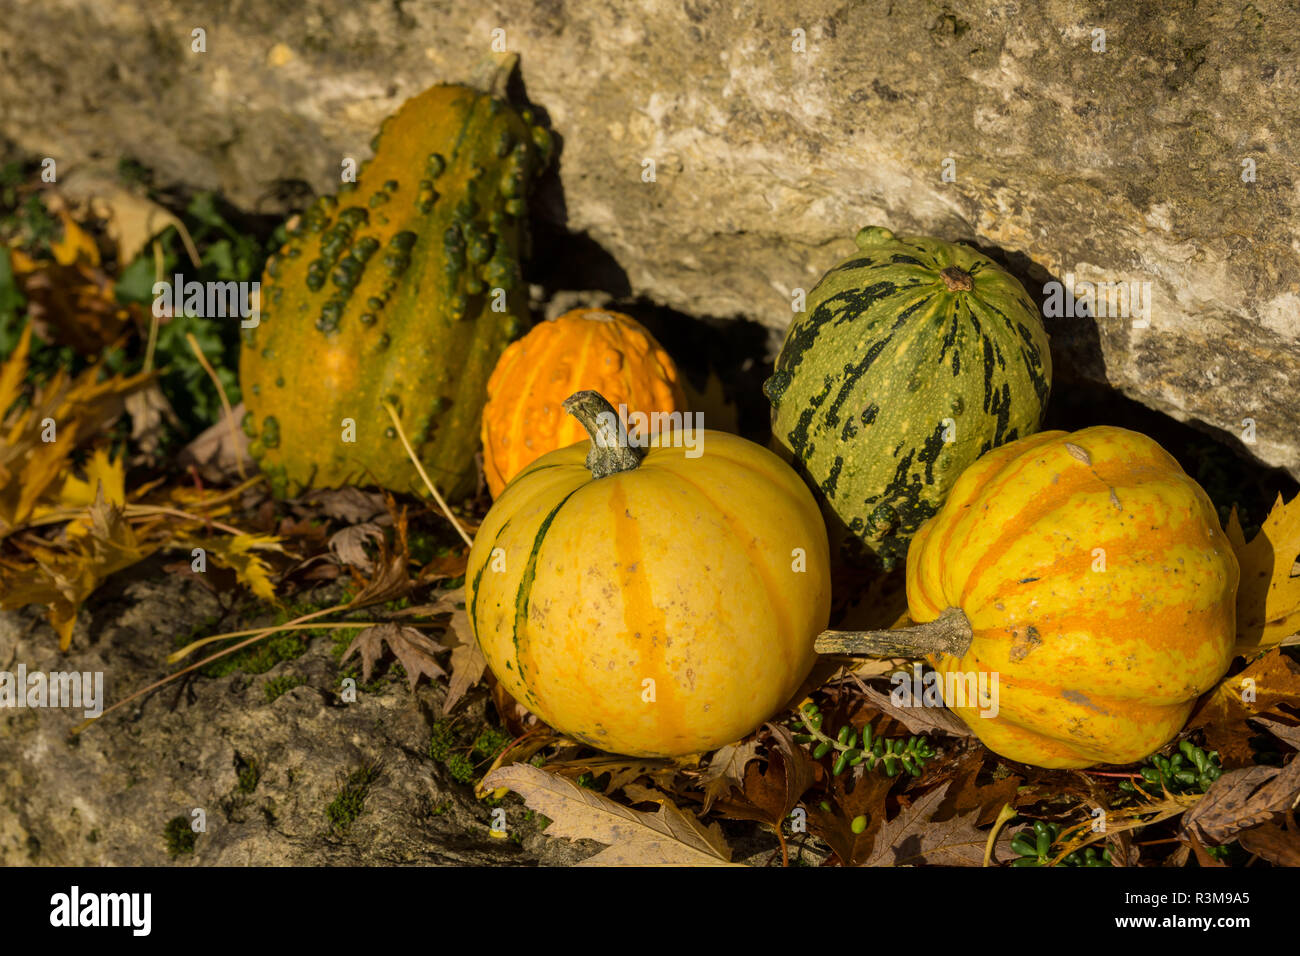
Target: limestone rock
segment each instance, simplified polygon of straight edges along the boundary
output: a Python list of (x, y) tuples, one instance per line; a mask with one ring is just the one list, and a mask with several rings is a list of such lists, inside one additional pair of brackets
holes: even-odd
[[(10, 6), (0, 41), (0, 135), (65, 167), (131, 155), (156, 171), (161, 183), (217, 190), (246, 209), (277, 213), (300, 204), (306, 192), (334, 189), (343, 157), (362, 158), (381, 118), (428, 84), (472, 78), (500, 29), (508, 49), (519, 52), (527, 97), (548, 114), (563, 143), (558, 177), (535, 201), (536, 218), (584, 239), (565, 248), (589, 254), (569, 286), (639, 296), (696, 316), (750, 317), (778, 332), (789, 322), (792, 289), (810, 287), (865, 223), (974, 242), (1007, 263), (1040, 298), (1049, 281), (1150, 283), (1149, 327), (1134, 327), (1133, 317), (1049, 317), (1059, 382), (1104, 382), (1159, 411), (1200, 424), (1260, 459), (1300, 475), (1300, 185), (1300, 73), (1294, 67), (1300, 24), (1283, 0), (1163, 4), (1155, 20), (1133, 7), (1046, 0), (1036, 3), (853, 4), (648, 0), (636, 7), (506, 0), (489, 7), (423, 0), (384, 4), (270, 2), (221, 8), (190, 0), (135, 5), (51, 0)], [(206, 53), (192, 52), (194, 30), (205, 30)]]

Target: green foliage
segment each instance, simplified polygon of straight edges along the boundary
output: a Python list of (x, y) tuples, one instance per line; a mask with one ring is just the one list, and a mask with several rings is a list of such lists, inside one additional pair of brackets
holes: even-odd
[[(186, 339), (187, 334), (192, 334), (212, 366), (232, 405), (242, 400), (237, 377), (240, 327), (238, 318), (179, 314), (159, 326), (154, 361), (162, 371), (161, 387), (191, 435), (217, 421), (222, 413), (219, 397)], [(186, 282), (258, 282), (265, 258), (284, 238), (279, 232), (266, 244), (236, 228), (211, 193), (196, 193), (180, 217), (199, 251), (200, 266), (196, 271), (175, 227), (168, 227), (156, 239), (162, 250), (162, 279), (170, 283), (179, 272)], [(119, 301), (152, 309), (157, 268), (152, 244), (122, 270), (114, 292)]]
[(0, 355), (8, 356), (17, 345), (23, 326), (22, 318), (25, 299), (19, 289), (12, 267), (11, 257), (7, 247), (0, 245)]
[(199, 670), (205, 676), (214, 678), (226, 676), (236, 672), (255, 675), (264, 673), (283, 661), (295, 659), (305, 653), (307, 646), (307, 637), (301, 636), (310, 632), (294, 631), (274, 635), (239, 651), (216, 660)]
[(256, 759), (246, 760), (237, 756), (237, 788), (240, 793), (250, 794), (255, 791), (261, 776), (261, 768), (259, 763)]
[[(1058, 852), (1052, 849), (1061, 833), (1060, 825), (1039, 820), (1033, 822), (1031, 831), (1023, 831), (1012, 838), (1011, 846), (1018, 858), (1009, 864), (1014, 867), (1030, 867), (1047, 866)], [(1094, 846), (1071, 852), (1063, 859), (1060, 865), (1078, 867), (1108, 867), (1112, 865), (1108, 847), (1099, 854)]]
[(29, 254), (38, 255), (48, 253), (50, 241), (56, 236), (59, 221), (49, 213), (39, 192), (33, 190), (24, 195), (23, 187), (39, 183), (40, 166), (9, 161), (0, 167), (0, 243), (12, 242)]
[(166, 823), (163, 833), (165, 844), (169, 855), (174, 857), (194, 852), (197, 834), (192, 830), (189, 817), (181, 815), (172, 818)]
[[(152, 362), (161, 370), (160, 386), (182, 423), (178, 431), (164, 424), (163, 449), (178, 445), (220, 419), (222, 408), (218, 394), (186, 339), (192, 333), (220, 380), (232, 405), (242, 400), (237, 376), (240, 328), (239, 318), (181, 315), (159, 324)], [(234, 213), (208, 192), (195, 194), (178, 216), (193, 240), (200, 259), (197, 270), (186, 252), (177, 229), (171, 225), (154, 237), (161, 251), (162, 278), (170, 283), (178, 272), (187, 282), (258, 282), (266, 257), (287, 238), (282, 226), (267, 238), (237, 221)], [(58, 234), (59, 222), (45, 207), (39, 192), (24, 193), (24, 187), (38, 181), (38, 166), (9, 163), (0, 167), (0, 359), (8, 355), (17, 343), (27, 318), (4, 244), (12, 243), (37, 258), (48, 258), (50, 241)], [(145, 368), (147, 347), (146, 336), (131, 338), (127, 352), (82, 357), (70, 348), (34, 340), (28, 380), (41, 383), (58, 367), (75, 372), (97, 358), (104, 360), (112, 373), (133, 374)], [(152, 242), (130, 263), (117, 263), (118, 278), (113, 291), (119, 303), (138, 305), (151, 314), (158, 268)], [(119, 177), (125, 184), (146, 185), (149, 172), (132, 160), (119, 163)]]
[(352, 772), (347, 778), (343, 787), (335, 798), (326, 808), (326, 816), (334, 833), (344, 833), (363, 811), (366, 799), (373, 784), (379, 777), (379, 770), (377, 766), (368, 766)]
[(1167, 790), (1172, 794), (1205, 793), (1223, 771), (1217, 751), (1206, 751), (1183, 739), (1179, 745), (1179, 751), (1169, 759), (1158, 754), (1148, 757), (1140, 771), (1142, 785), (1126, 780), (1119, 783), (1119, 789), (1129, 793), (1136, 793), (1139, 788), (1158, 791)]
[(493, 761), (510, 743), (511, 737), (502, 730), (492, 727), (483, 727), (472, 739), (469, 732), (447, 720), (438, 720), (433, 726), (429, 749), (430, 757), (445, 766), (452, 777), (462, 783), (474, 783), (484, 774)]
[(282, 675), (265, 681), (264, 690), (268, 703), (273, 702), (289, 690), (302, 685), (306, 682), (306, 678), (298, 675)]
[(928, 760), (934, 759), (935, 753), (925, 736), (914, 735), (907, 739), (877, 737), (870, 724), (865, 725), (860, 733), (850, 725), (842, 726), (834, 737), (822, 733), (823, 716), (814, 704), (806, 704), (799, 712), (799, 716), (792, 721), (795, 728), (802, 731), (793, 738), (800, 744), (813, 744), (813, 758), (819, 760), (834, 753), (831, 770), (833, 774), (838, 776), (851, 767), (863, 764), (871, 771), (879, 765), (890, 778), (903, 770), (915, 777), (920, 777)]

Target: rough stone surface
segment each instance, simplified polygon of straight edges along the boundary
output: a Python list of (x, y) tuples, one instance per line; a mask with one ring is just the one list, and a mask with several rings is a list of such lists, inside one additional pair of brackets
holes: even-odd
[[(441, 706), (443, 688), (422, 683), (414, 696), (397, 680), (347, 706), (337, 700), (338, 668), (324, 640), (316, 639), (303, 656), (282, 662), (264, 674), (206, 678), (174, 683), (98, 723), (70, 742), (67, 732), (82, 719), (81, 711), (0, 708), (0, 865), (323, 865), (462, 864), (565, 865), (598, 851), (595, 843), (552, 839), (527, 821), (517, 796), (507, 797), (507, 828), (519, 832), (520, 841), (490, 837), (491, 810), (428, 755), (431, 729)], [(0, 671), (104, 671), (109, 703), (160, 677), (176, 634), (185, 634), (219, 608), (208, 592), (150, 563), (114, 577), (84, 613), (72, 651), (65, 657), (37, 608), (0, 615)], [(354, 772), (371, 766), (379, 770), (359, 816), (341, 832), (332, 827), (326, 811)], [(196, 838), (193, 853), (169, 856), (163, 831), (170, 819), (189, 816), (196, 807), (205, 811), (207, 830)], [(268, 702), (265, 682), (286, 675), (305, 682)], [(239, 768), (256, 764), (260, 777), (249, 793), (240, 788)], [(483, 692), (471, 704), (482, 714)]]
[[(791, 290), (810, 287), (865, 223), (971, 241), (1006, 261), (1038, 295), (1050, 279), (1151, 282), (1150, 328), (1116, 317), (1049, 319), (1061, 388), (1078, 379), (1108, 383), (1149, 406), (1237, 441), (1245, 418), (1256, 421), (1256, 440), (1242, 449), (1300, 476), (1300, 244), (1300, 67), (1300, 23), (1283, 0), (1171, 2), (1147, 19), (1140, 5), (1074, 2), (804, 3), (644, 0), (635, 6), (504, 0), (486, 6), (433, 0), (374, 3), (313, 2), (108, 4), (68, 0), (10, 3), (0, 38), (0, 131), (26, 152), (76, 164), (132, 156), (156, 170), (160, 183), (216, 189), (251, 211), (280, 212), (302, 201), (303, 187), (333, 189), (343, 156), (363, 157), (380, 119), (426, 85), (474, 76), (498, 28), (520, 57), (527, 96), (548, 114), (563, 143), (559, 174), (535, 201), (535, 217), (578, 238), (551, 248), (578, 263), (542, 282), (637, 295), (695, 316), (748, 317), (779, 331), (789, 321)], [(191, 30), (206, 29), (206, 53), (191, 53)], [(641, 178), (646, 159), (655, 161), (655, 183)], [(793, 51), (795, 29), (805, 31), (806, 51)], [(1246, 159), (1256, 165), (1257, 181), (1242, 181)], [(955, 182), (942, 180), (944, 159), (954, 162)]]

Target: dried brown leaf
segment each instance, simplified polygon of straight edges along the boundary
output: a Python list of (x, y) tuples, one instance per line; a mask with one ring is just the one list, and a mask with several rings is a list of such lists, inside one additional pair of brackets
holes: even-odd
[(925, 706), (918, 702), (911, 706), (900, 706), (894, 703), (892, 696), (866, 684), (863, 694), (866, 700), (881, 712), (899, 721), (913, 734), (924, 734), (935, 733), (957, 737), (973, 737), (973, 733), (967, 725), (947, 708), (942, 706)]
[(725, 745), (713, 754), (707, 767), (700, 777), (705, 798), (702, 812), (708, 812), (716, 800), (727, 795), (734, 789), (742, 789), (745, 767), (760, 756), (758, 738), (752, 737), (737, 743)]
[(730, 850), (717, 826), (705, 827), (693, 816), (664, 801), (654, 814), (633, 810), (569, 781), (563, 777), (526, 764), (514, 764), (493, 771), (484, 782), (486, 788), (507, 787), (521, 795), (529, 807), (551, 819), (547, 836), (595, 840), (608, 848), (585, 861), (580, 865), (699, 866), (728, 865)]
[(410, 690), (414, 690), (421, 674), (433, 681), (447, 673), (438, 665), (434, 655), (447, 649), (415, 628), (386, 623), (369, 627), (359, 632), (349, 645), (342, 658), (345, 663), (355, 652), (361, 657), (363, 681), (369, 681), (374, 667), (384, 656), (384, 644), (388, 647), (405, 670)]
[(1287, 717), (1283, 707), (1300, 708), (1300, 666), (1275, 647), (1238, 674), (1226, 677), (1207, 695), (1202, 699), (1187, 726), (1188, 730), (1203, 730), (1209, 747), (1219, 751), (1224, 765), (1230, 768), (1248, 766), (1253, 763), (1253, 751), (1248, 741), (1257, 734), (1247, 723), (1247, 719), (1269, 715)]
[[(928, 790), (903, 807), (894, 818), (885, 822), (878, 832), (873, 849), (862, 865), (871, 866), (908, 866), (921, 865), (982, 866), (989, 833), (978, 828), (979, 812), (974, 810), (943, 820), (934, 820), (934, 816), (944, 804), (951, 782)], [(1010, 834), (1003, 831), (994, 849), (994, 861), (1010, 859), (1011, 853), (1004, 844), (1009, 843)]]
[[(886, 813), (885, 802), (893, 781), (882, 773), (868, 772), (861, 764), (842, 775), (831, 776), (829, 798), (831, 809), (828, 813), (818, 805), (807, 806), (809, 831), (829, 845), (839, 863), (848, 866), (862, 866), (870, 856), (878, 831), (884, 822)], [(852, 823), (859, 816), (866, 817), (866, 827), (859, 833), (853, 832)]]
[(1296, 867), (1300, 865), (1300, 834), (1294, 827), (1288, 828), (1277, 822), (1270, 822), (1242, 831), (1237, 838), (1244, 849), (1278, 866)]
[(1295, 808), (1300, 797), (1300, 759), (1293, 759), (1284, 767), (1256, 766), (1227, 772), (1214, 782), (1201, 800), (1184, 815), (1182, 825), (1184, 833), (1192, 833), (1206, 846), (1215, 846), (1228, 842), (1244, 830), (1266, 823)]
[(329, 538), (328, 544), (329, 550), (345, 565), (355, 568), (364, 574), (372, 574), (374, 569), (374, 561), (366, 549), (367, 545), (382, 546), (385, 540), (384, 530), (379, 526), (371, 521), (341, 529)]

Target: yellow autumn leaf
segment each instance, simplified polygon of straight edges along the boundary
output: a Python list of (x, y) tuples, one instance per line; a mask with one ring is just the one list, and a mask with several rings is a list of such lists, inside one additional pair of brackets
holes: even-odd
[(109, 575), (139, 562), (158, 548), (160, 542), (143, 540), (125, 519), (123, 507), (109, 503), (101, 492), (86, 512), (87, 533), (69, 539), (67, 548), (35, 543), (23, 548), (31, 562), (15, 567), (8, 564), (0, 568), (0, 608), (14, 610), (29, 604), (44, 604), (47, 609), (47, 618), (59, 635), (61, 651), (69, 648), (80, 606)]
[(171, 543), (174, 547), (203, 548), (205, 560), (210, 560), (218, 566), (234, 571), (240, 583), (258, 597), (274, 603), (276, 598), (271, 578), (271, 568), (257, 552), (262, 551), (282, 551), (279, 538), (269, 535), (237, 534), (223, 537), (201, 538), (189, 535), (177, 535)]
[(95, 242), (68, 214), (66, 210), (60, 210), (59, 214), (63, 227), (63, 235), (61, 239), (50, 242), (50, 248), (57, 263), (63, 266), (69, 266), (81, 259), (93, 266), (98, 266), (100, 262), (99, 252)]
[[(30, 351), (31, 325), (23, 330), (18, 346), (0, 368), (0, 537), (4, 537), (33, 518), (39, 508), (65, 505), (86, 506), (92, 503), (96, 489), (102, 480), (110, 500), (120, 504), (124, 499), (123, 479), (112, 465), (92, 456), (87, 477), (81, 485), (69, 477), (68, 456), (86, 441), (98, 437), (123, 410), (126, 397), (150, 383), (152, 372), (129, 377), (117, 375), (100, 379), (100, 369), (92, 366), (73, 379), (60, 369), (41, 387), (31, 394), (29, 403), (20, 405)], [(65, 487), (72, 498), (66, 502), (59, 501)]]
[(26, 372), (32, 334), (31, 324), (27, 324), (23, 329), (18, 344), (0, 369), (0, 417), (19, 399)]
[(1297, 556), (1300, 552), (1300, 494), (1285, 504), (1280, 494), (1259, 533), (1247, 544), (1235, 508), (1230, 516), (1226, 532), (1239, 561), (1241, 572), (1237, 603), (1237, 640), (1236, 653), (1248, 656), (1283, 643), (1300, 632), (1300, 573), (1296, 573)]

